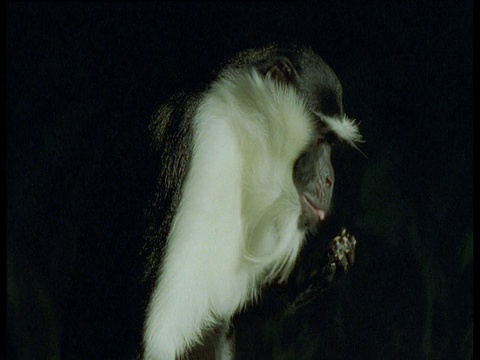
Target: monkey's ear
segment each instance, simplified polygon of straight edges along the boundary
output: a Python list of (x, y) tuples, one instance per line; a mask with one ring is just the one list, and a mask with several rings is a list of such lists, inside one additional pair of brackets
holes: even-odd
[(280, 57), (282, 58), (277, 59), (274, 65), (268, 68), (265, 73), (265, 77), (276, 81), (281, 83), (288, 84), (294, 82), (297, 75), (297, 73), (293, 65), (288, 58), (284, 57)]

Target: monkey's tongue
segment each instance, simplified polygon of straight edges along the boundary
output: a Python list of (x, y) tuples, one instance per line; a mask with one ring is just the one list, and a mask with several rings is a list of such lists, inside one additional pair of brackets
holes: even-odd
[(318, 218), (322, 221), (325, 219), (325, 215), (326, 215), (324, 210), (318, 209), (316, 209), (314, 210)]
[(324, 220), (326, 215), (326, 211), (317, 207), (309, 198), (308, 196), (304, 196), (305, 199), (307, 203), (318, 218), (321, 222), (322, 221)]

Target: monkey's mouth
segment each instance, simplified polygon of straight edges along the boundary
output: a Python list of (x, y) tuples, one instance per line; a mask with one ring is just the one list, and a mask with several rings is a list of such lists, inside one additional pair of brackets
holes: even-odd
[(307, 195), (303, 195), (303, 197), (305, 201), (314, 214), (320, 221), (324, 221), (324, 220), (326, 216), (326, 210), (323, 209), (317, 206)]

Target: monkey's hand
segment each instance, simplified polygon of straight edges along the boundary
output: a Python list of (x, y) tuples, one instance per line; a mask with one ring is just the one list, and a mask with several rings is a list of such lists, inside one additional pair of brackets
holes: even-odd
[(322, 275), (325, 280), (329, 282), (332, 282), (339, 268), (345, 273), (348, 271), (349, 267), (353, 265), (355, 258), (356, 238), (348, 233), (344, 227), (339, 234), (340, 235), (335, 236), (328, 246), (327, 258), (327, 262), (322, 271)]
[(324, 291), (329, 288), (336, 275), (345, 274), (353, 264), (355, 259), (355, 250), (357, 241), (354, 236), (350, 235), (345, 229), (342, 229), (339, 234), (332, 239), (328, 244), (326, 249), (326, 253), (320, 262), (320, 266), (313, 270), (306, 279), (307, 287), (296, 296), (294, 300), (290, 302), (285, 312), (287, 315), (291, 315), (299, 308), (307, 304), (316, 298)]

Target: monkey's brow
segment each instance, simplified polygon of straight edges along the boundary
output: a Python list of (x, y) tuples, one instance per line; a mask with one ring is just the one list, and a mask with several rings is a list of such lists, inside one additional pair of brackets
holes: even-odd
[(323, 141), (324, 141), (330, 144), (336, 144), (341, 142), (341, 140), (338, 135), (333, 131), (327, 128), (324, 128), (324, 130), (321, 134)]
[(343, 144), (342, 140), (338, 136), (336, 133), (327, 128), (323, 128), (317, 133), (318, 135), (317, 140), (317, 144), (321, 143), (325, 143), (336, 147)]
[(354, 119), (349, 119), (344, 113), (340, 116), (336, 117), (325, 116), (324, 114), (320, 113), (315, 113), (316, 117), (319, 119), (318, 123), (323, 125), (323, 127), (326, 127), (336, 135), (339, 140), (344, 141), (355, 147), (355, 144), (363, 141), (362, 137), (358, 128), (358, 122)]
[(337, 134), (331, 128), (327, 122), (323, 120), (323, 118), (319, 116), (315, 116), (316, 120), (315, 125), (316, 131), (319, 136), (323, 138), (335, 138), (336, 140), (340, 140)]

